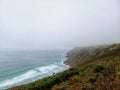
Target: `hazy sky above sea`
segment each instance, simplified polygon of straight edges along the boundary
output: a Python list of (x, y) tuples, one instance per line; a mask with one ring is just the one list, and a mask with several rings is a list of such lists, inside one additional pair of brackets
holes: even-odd
[(120, 42), (120, 0), (0, 0), (0, 48), (3, 49), (8, 49), (12, 48), (17, 49), (60, 49), (69, 48), (77, 46), (87, 46), (92, 45), (107, 44)]

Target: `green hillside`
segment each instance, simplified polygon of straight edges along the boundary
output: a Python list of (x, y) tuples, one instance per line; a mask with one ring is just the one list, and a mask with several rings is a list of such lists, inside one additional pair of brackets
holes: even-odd
[(112, 44), (114, 45), (91, 47), (87, 47), (81, 48), (79, 47), (75, 48), (69, 52), (68, 52), (67, 57), (68, 59), (64, 63), (70, 65), (71, 68), (70, 69), (63, 72), (58, 73), (51, 76), (25, 85), (14, 87), (8, 90), (120, 90), (120, 44)]

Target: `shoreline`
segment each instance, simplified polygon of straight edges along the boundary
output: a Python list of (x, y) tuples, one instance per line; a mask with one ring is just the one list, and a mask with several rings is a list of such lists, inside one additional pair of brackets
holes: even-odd
[[(76, 76), (78, 77), (76, 82), (74, 83), (77, 83), (79, 77), (80, 81), (81, 81), (81, 80), (79, 76), (79, 74), (84, 75), (82, 74), (86, 74), (85, 77), (86, 75), (86, 79), (89, 79), (87, 80), (91, 82), (88, 83), (90, 84), (92, 85), (93, 79), (91, 79), (87, 78), (88, 76), (87, 73), (86, 73), (82, 71), (92, 72), (93, 76), (95, 74), (96, 76), (96, 72), (99, 72), (97, 71), (94, 72), (94, 70), (98, 70), (96, 68), (100, 66), (101, 67), (100, 70), (104, 70), (103, 68), (107, 69), (107, 67), (105, 63), (104, 63), (104, 67), (102, 64), (106, 61), (107, 64), (111, 65), (111, 61), (112, 61), (114, 65), (114, 61), (115, 62), (114, 58), (119, 57), (117, 56), (120, 52), (120, 45), (112, 44), (114, 45), (107, 46), (107, 48), (105, 47), (89, 48), (89, 47), (85, 49), (80, 50), (79, 52), (76, 51), (72, 53), (70, 52), (72, 51), (68, 52), (72, 54), (66, 55), (68, 56), (63, 59), (61, 59), (62, 61), (61, 63), (70, 67), (67, 69), (65, 69), (58, 72), (47, 77), (37, 80), (34, 82), (26, 84), (19, 86), (13, 87), (10, 89), (7, 90), (17, 90), (17, 89), (21, 90), (25, 89), (26, 90), (48, 90), (48, 88), (51, 90), (58, 90), (56, 89), (51, 89), (51, 88), (55, 87), (53, 88), (60, 88), (63, 83), (64, 86), (64, 83), (66, 80), (70, 82), (65, 82), (67, 83), (71, 82), (71, 77), (74, 77), (74, 75), (78, 75)], [(110, 59), (109, 63), (107, 63), (107, 59), (109, 58)], [(83, 81), (85, 80), (84, 76), (82, 77), (81, 77)], [(76, 60), (79, 60), (79, 63), (76, 63)], [(71, 66), (74, 65), (76, 65), (76, 67), (73, 66), (73, 69)], [(98, 83), (99, 86), (99, 81), (94, 81)], [(59, 85), (60, 87), (56, 87), (56, 85)], [(99, 64), (96, 62), (103, 63), (101, 64)], [(84, 60), (84, 62), (81, 62), (81, 60)], [(83, 82), (86, 84), (87, 84), (88, 82)], [(65, 60), (68, 64), (66, 65)], [(111, 60), (111, 56), (112, 58), (114, 60)], [(71, 84), (70, 84), (71, 86), (73, 85)], [(69, 63), (72, 63), (72, 65), (71, 64)], [(90, 78), (92, 77), (91, 75)], [(89, 69), (90, 68), (92, 69)], [(76, 78), (75, 79), (76, 81)], [(104, 81), (104, 78), (103, 79)], [(37, 86), (34, 86), (35, 85)]]
[[(12, 88), (17, 86), (25, 85), (26, 84), (32, 83), (47, 77), (46, 78), (52, 76), (52, 75), (57, 74), (66, 70), (69, 69), (69, 66), (65, 64), (64, 64), (64, 61), (66, 61), (66, 58), (61, 58), (60, 63), (58, 63), (58, 67), (60, 67), (59, 69), (54, 70), (47, 75), (45, 76), (40, 76), (40, 78), (37, 79), (35, 79), (31, 81), (28, 81), (26, 82), (26, 80), (21, 82), (17, 82), (12, 84), (4, 85), (5, 83), (9, 83), (9, 81), (11, 81), (12, 78), (8, 79), (8, 81), (4, 80), (3, 83), (1, 83), (1, 89), (6, 90), (6, 89)], [(28, 71), (18, 76), (13, 77), (13, 78), (16, 78), (28, 72), (31, 70)], [(51, 64), (51, 65), (54, 65), (55, 64), (57, 66), (57, 63), (53, 63), (53, 64)], [(64, 66), (63, 67), (61, 66), (61, 67), (59, 66), (59, 64)], [(36, 67), (36, 68), (42, 68), (42, 67)], [(46, 67), (46, 66), (43, 66), (43, 67)], [(4, 81), (6, 81), (6, 82), (4, 82)], [(2, 84), (3, 84), (3, 87)], [(62, 68), (60, 69), (60, 68)], [(37, 78), (37, 76), (36, 77)], [(61, 64), (60, 63), (61, 63)], [(50, 65), (49, 65), (50, 66)], [(18, 83), (18, 84), (17, 84)]]

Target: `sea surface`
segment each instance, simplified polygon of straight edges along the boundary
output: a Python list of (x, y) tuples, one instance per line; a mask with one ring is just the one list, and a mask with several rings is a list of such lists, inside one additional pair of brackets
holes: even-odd
[(0, 90), (3, 90), (14, 86), (21, 85), (27, 83), (32, 82), (39, 79), (52, 75), (54, 73), (55, 73), (59, 72), (68, 68), (69, 67), (64, 64), (63, 63), (65, 59), (65, 56), (66, 50), (34, 50), (10, 50), (6, 51), (2, 50), (1, 52), (0, 50)]

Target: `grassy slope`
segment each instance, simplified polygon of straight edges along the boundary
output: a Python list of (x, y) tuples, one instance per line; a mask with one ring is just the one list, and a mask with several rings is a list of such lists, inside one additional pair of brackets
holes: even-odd
[[(85, 53), (83, 49), (82, 52), (84, 52), (84, 54), (80, 52), (76, 54), (73, 55), (74, 57), (75, 58), (71, 57), (72, 59), (71, 63), (74, 63), (74, 67), (70, 69), (60, 73), (54, 75), (46, 78), (44, 78), (35, 82), (28, 84), (16, 87), (9, 89), (10, 90), (51, 90), (49, 89), (54, 90), (120, 90), (120, 46), (119, 44), (117, 45), (108, 46), (107, 48), (103, 48), (98, 50), (99, 49), (94, 49), (94, 52), (86, 54), (87, 51), (88, 53), (88, 49)], [(84, 62), (81, 60), (83, 59), (87, 60), (85, 61), (87, 62), (82, 63)], [(75, 59), (77, 60), (77, 64), (76, 61), (73, 61), (73, 59)], [(88, 58), (86, 59), (87, 58), (83, 58), (87, 56)], [(80, 56), (82, 55), (82, 59)], [(77, 59), (76, 58), (77, 56)]]
[(52, 87), (52, 90), (120, 90), (120, 54), (113, 56), (111, 56), (107, 57), (94, 60), (81, 66), (83, 69), (81, 72), (80, 70), (78, 74), (75, 74), (67, 80), (61, 83), (57, 84)]

